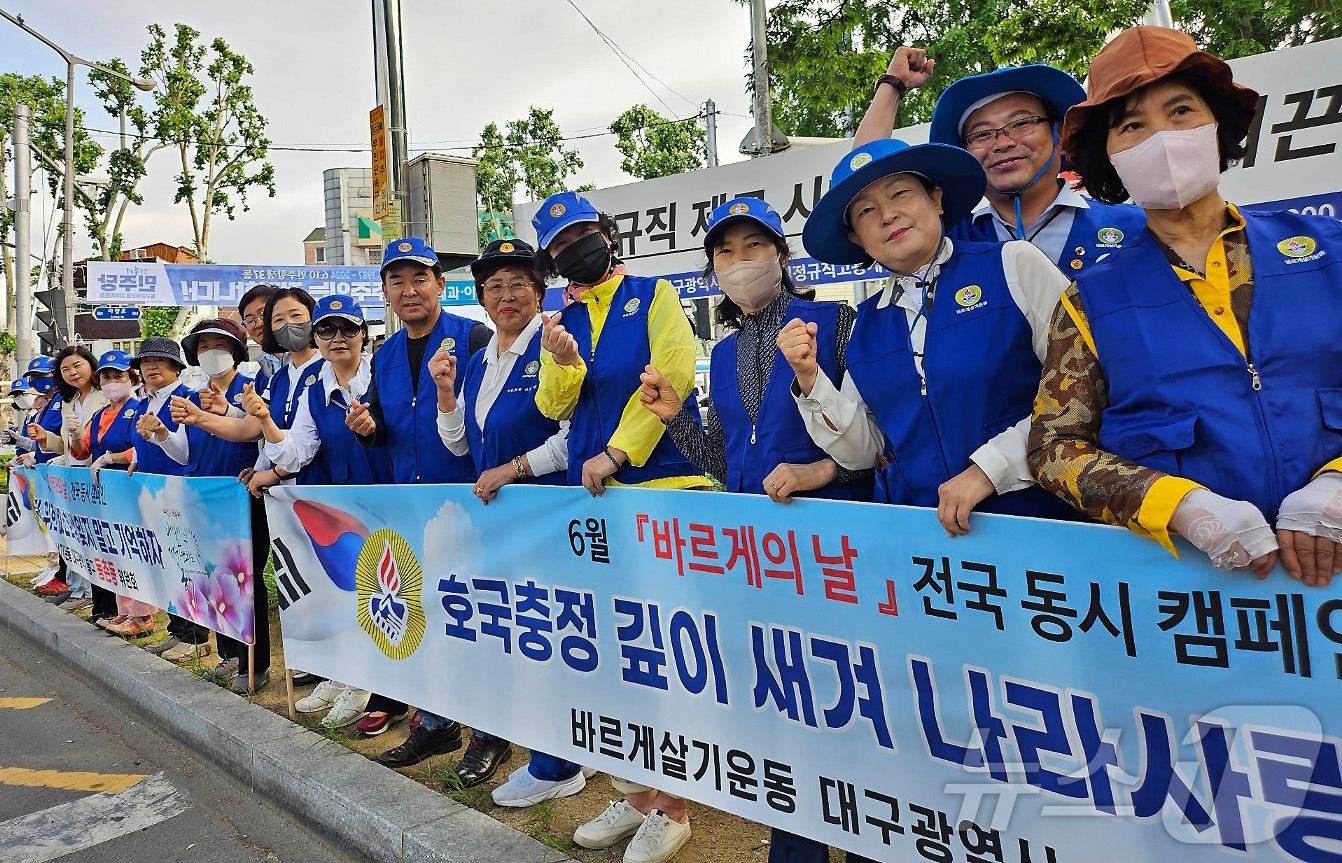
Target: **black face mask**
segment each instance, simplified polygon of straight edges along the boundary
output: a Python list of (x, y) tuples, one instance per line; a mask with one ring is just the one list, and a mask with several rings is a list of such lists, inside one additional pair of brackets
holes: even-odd
[(583, 285), (595, 285), (608, 273), (615, 262), (613, 251), (602, 234), (598, 231), (583, 237), (570, 245), (553, 258), (558, 273), (572, 283)]

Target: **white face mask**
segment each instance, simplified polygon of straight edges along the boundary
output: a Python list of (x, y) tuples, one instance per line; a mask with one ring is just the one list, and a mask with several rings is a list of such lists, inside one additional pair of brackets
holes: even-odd
[(222, 350), (209, 350), (198, 353), (198, 364), (208, 377), (215, 378), (225, 375), (234, 368), (234, 359), (231, 352)]
[(131, 387), (130, 382), (109, 382), (100, 388), (109, 401), (115, 404), (125, 399), (129, 396)]
[(15, 397), (15, 403), (22, 411), (28, 411), (32, 409), (35, 403), (35, 397), (28, 394), (20, 394)]
[(1220, 161), (1216, 122), (1193, 129), (1177, 131), (1160, 131), (1136, 146), (1110, 156), (1111, 163), (1135, 204), (1146, 209), (1181, 209), (1202, 198), (1218, 186), (1220, 174)]
[(775, 257), (765, 261), (740, 261), (715, 274), (722, 292), (746, 313), (758, 311), (768, 305), (778, 293), (782, 278), (781, 259)]

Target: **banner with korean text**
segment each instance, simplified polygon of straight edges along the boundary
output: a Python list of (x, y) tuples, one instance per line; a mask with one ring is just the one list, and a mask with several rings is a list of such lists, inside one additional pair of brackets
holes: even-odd
[(572, 488), (508, 487), (486, 508), (463, 486), (276, 487), (268, 499), (287, 664), (410, 702), (535, 748), (880, 860), (1117, 862), (1181, 860), (1342, 860), (1342, 772), (1339, 768), (1338, 678), (1342, 668), (1342, 600), (1335, 589), (1303, 590), (1279, 570), (1267, 581), (1215, 571), (1191, 550), (1178, 562), (1154, 544), (1110, 527), (975, 515), (971, 535), (949, 541), (929, 510), (819, 501), (780, 506), (762, 497), (615, 488), (598, 500)]
[(54, 550), (48, 538), (45, 527), (35, 516), (35, 488), (33, 476), (15, 467), (9, 467), (5, 519), (5, 549), (7, 555), (29, 555), (46, 554)]
[(67, 566), (97, 586), (151, 604), (241, 642), (254, 643), (253, 600), (254, 579), (262, 574), (253, 572), (249, 507), (245, 489), (232, 477), (190, 478), (102, 469), (96, 484), (88, 468), (47, 466), (16, 470), (32, 487), (32, 509)]

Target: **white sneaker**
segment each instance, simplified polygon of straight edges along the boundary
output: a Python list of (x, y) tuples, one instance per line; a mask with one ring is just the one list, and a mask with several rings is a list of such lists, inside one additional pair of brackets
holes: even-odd
[(691, 831), (688, 823), (682, 824), (672, 820), (660, 810), (653, 810), (644, 821), (627, 847), (623, 857), (623, 863), (663, 863), (670, 860), (690, 838)]
[(581, 772), (584, 778), (589, 780), (596, 776), (600, 771), (596, 768), (586, 767), (582, 767)]
[(512, 773), (507, 782), (493, 790), (491, 797), (495, 804), (503, 807), (525, 808), (549, 799), (571, 796), (582, 791), (587, 781), (581, 772), (568, 779), (562, 780), (545, 780), (534, 777), (530, 772), (528, 766), (524, 765)]
[(604, 849), (637, 832), (645, 821), (645, 816), (625, 801), (621, 800), (612, 802), (602, 814), (578, 827), (574, 835), (574, 841), (582, 847), (595, 850)]
[(295, 703), (296, 711), (303, 713), (316, 713), (330, 708), (337, 698), (346, 688), (344, 684), (329, 680), (323, 680), (317, 684), (313, 691)]
[(346, 688), (334, 699), (330, 710), (321, 722), (322, 726), (328, 728), (340, 728), (353, 724), (367, 715), (366, 706), (372, 694), (367, 690), (359, 689), (351, 686)]

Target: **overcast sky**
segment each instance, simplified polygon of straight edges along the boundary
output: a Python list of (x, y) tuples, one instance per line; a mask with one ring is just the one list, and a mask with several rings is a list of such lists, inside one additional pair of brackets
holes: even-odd
[[(575, 0), (596, 25), (654, 75), (690, 101), (650, 80), (665, 106), (636, 79), (566, 0), (520, 0), (508, 3), (459, 0), (402, 0), (407, 106), (411, 147), (465, 155), (487, 122), (522, 118), (530, 105), (551, 108), (566, 135), (602, 131), (627, 107), (644, 101), (662, 113), (689, 117), (703, 100), (713, 97), (719, 109), (719, 150), (723, 162), (738, 160), (737, 145), (751, 126), (743, 60), (749, 37), (749, 9), (731, 0)], [(371, 0), (0, 0), (1, 6), (76, 55), (92, 59), (122, 57), (137, 70), (148, 24), (184, 22), (200, 30), (207, 41), (218, 35), (253, 63), (255, 100), (268, 120), (270, 141), (277, 146), (326, 145), (368, 146), (368, 113), (375, 103)], [(222, 263), (301, 264), (303, 237), (323, 221), (321, 173), (325, 168), (369, 165), (369, 154), (271, 151), (277, 177), (276, 197), (253, 196), (250, 210), (232, 222), (217, 216), (210, 237), (211, 258)], [(186, 246), (192, 239), (186, 206), (173, 204), (173, 154), (163, 150), (150, 161), (143, 206), (130, 210), (123, 228), (126, 248), (162, 241)], [(0, 70), (65, 77), (65, 65), (58, 54), (0, 18)], [(603, 187), (631, 181), (620, 169), (612, 135), (573, 141), (587, 164), (575, 180)], [(90, 128), (113, 129), (116, 122), (102, 110), (81, 70), (76, 96)], [(97, 135), (103, 146), (115, 147), (115, 137)], [(80, 257), (91, 248), (81, 232)], [(33, 239), (35, 252), (41, 240), (40, 227)]]

